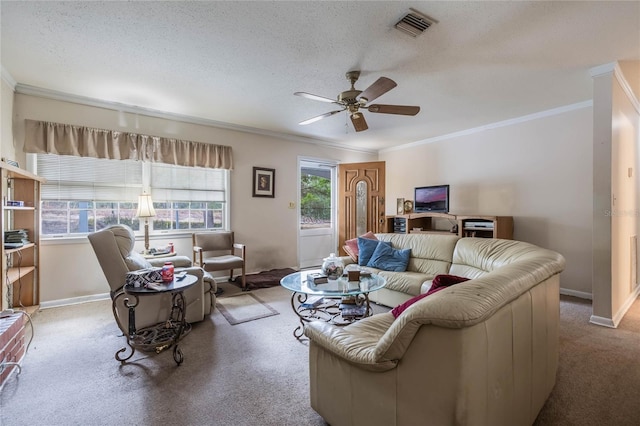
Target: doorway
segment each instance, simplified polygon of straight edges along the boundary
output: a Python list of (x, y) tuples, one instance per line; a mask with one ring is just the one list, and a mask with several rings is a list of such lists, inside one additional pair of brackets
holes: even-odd
[(352, 163), (344, 163), (339, 165), (339, 221), (338, 246), (342, 255), (346, 254), (342, 248), (346, 240), (351, 239), (370, 231), (376, 233), (386, 232), (385, 197), (385, 161)]
[(299, 233), (298, 244), (299, 262), (300, 268), (319, 267), (324, 259), (331, 253), (337, 253), (336, 198), (336, 162), (319, 160), (300, 158), (298, 162), (298, 227)]

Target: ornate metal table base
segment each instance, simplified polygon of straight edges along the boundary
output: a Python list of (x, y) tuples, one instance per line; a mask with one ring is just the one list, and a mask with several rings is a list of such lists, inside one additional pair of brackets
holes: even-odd
[[(116, 352), (115, 359), (123, 363), (132, 357), (136, 350), (159, 353), (173, 346), (173, 357), (178, 366), (183, 362), (184, 356), (178, 345), (183, 334), (188, 333), (191, 326), (185, 320), (185, 300), (182, 292), (172, 293), (172, 306), (170, 315), (167, 321), (137, 330), (135, 326), (135, 309), (139, 303), (139, 297), (135, 294), (129, 294), (121, 291), (113, 297), (112, 307), (114, 316), (119, 327), (123, 332), (126, 338), (126, 344), (131, 352), (127, 355), (120, 355), (128, 350), (126, 346)], [(124, 296), (123, 302), (128, 309), (128, 320), (129, 326), (126, 330), (116, 310), (117, 301)]]
[(368, 293), (364, 293), (349, 297), (352, 301), (349, 303), (359, 307), (366, 306), (363, 315), (343, 315), (340, 305), (344, 298), (339, 296), (334, 297), (330, 296), (323, 296), (321, 302), (312, 304), (307, 303), (310, 297), (319, 297), (303, 293), (293, 292), (291, 298), (291, 304), (294, 312), (299, 317), (300, 325), (293, 331), (293, 335), (299, 340), (304, 336), (304, 329), (305, 323), (318, 320), (327, 322), (335, 325), (342, 326), (350, 324), (359, 319), (372, 315), (373, 311), (369, 301)]

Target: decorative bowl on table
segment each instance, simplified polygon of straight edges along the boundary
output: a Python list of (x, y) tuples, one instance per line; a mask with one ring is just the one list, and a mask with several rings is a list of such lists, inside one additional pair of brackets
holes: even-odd
[(323, 259), (323, 263), (321, 269), (323, 274), (327, 276), (330, 279), (335, 280), (339, 278), (343, 275), (344, 268), (344, 264), (340, 258), (336, 257), (334, 253), (331, 253), (329, 257)]

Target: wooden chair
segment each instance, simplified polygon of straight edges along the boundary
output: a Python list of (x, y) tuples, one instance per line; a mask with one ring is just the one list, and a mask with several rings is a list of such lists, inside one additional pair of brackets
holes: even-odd
[(229, 281), (234, 282), (237, 278), (232, 277), (234, 269), (241, 269), (242, 285), (242, 290), (247, 291), (245, 274), (246, 256), (245, 244), (235, 243), (233, 231), (211, 231), (209, 232), (197, 232), (192, 235), (193, 245), (193, 263), (199, 266), (208, 272), (230, 270)]

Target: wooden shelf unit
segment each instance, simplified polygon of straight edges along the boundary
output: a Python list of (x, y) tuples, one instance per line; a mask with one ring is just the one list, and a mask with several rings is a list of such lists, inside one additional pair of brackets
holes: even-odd
[[(513, 217), (509, 216), (486, 216), (478, 215), (476, 216), (458, 216), (459, 236), (464, 237), (496, 238), (505, 239), (513, 239), (513, 231), (514, 227), (513, 222)], [(483, 226), (473, 226), (474, 223), (488, 224), (489, 227)]]
[[(35, 312), (39, 305), (40, 292), (39, 285), (40, 211), (40, 186), (44, 179), (31, 173), (0, 161), (1, 174), (2, 204), (1, 226), (3, 243), (5, 239), (5, 232), (9, 230), (23, 229), (27, 231), (29, 242), (18, 248), (5, 249), (3, 244), (2, 248), (2, 270), (0, 290), (0, 305), (3, 310), (7, 308), (24, 309), (30, 313)], [(24, 202), (24, 206), (6, 206), (8, 200)], [(8, 293), (13, 297), (8, 300)]]
[[(403, 215), (389, 216), (387, 219), (387, 233), (426, 233), (451, 234), (450, 228), (457, 223), (455, 215), (444, 213), (412, 213)], [(437, 228), (437, 222), (446, 221), (445, 228)]]
[[(513, 239), (513, 217), (509, 216), (463, 215), (456, 215), (444, 213), (410, 213), (410, 214), (387, 216), (387, 233), (423, 233), (452, 234), (451, 229), (453, 225), (457, 225), (457, 235), (461, 237), (469, 237), (490, 238)], [(474, 224), (479, 224), (479, 226), (471, 226)], [(440, 223), (440, 228), (436, 225)]]

